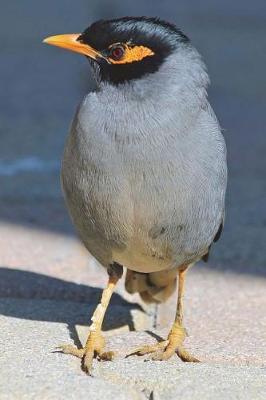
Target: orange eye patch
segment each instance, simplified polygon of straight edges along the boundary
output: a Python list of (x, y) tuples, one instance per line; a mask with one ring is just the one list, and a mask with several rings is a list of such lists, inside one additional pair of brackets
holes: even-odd
[[(123, 64), (135, 62), (140, 61), (146, 57), (154, 55), (154, 52), (150, 49), (144, 46), (122, 45), (118, 44), (116, 48), (114, 44), (112, 47), (112, 50), (111, 54), (108, 59), (113, 64)], [(123, 55), (122, 53), (118, 54), (120, 55), (119, 59), (115, 59), (116, 57), (112, 58), (112, 51), (115, 56), (116, 55), (116, 51), (119, 49), (121, 53), (121, 49), (123, 48)]]

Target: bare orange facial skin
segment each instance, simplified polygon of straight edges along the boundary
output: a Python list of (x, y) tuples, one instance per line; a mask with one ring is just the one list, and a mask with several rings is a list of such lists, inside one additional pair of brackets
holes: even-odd
[(123, 56), (121, 59), (117, 60), (112, 59), (112, 57), (108, 58), (111, 64), (123, 64), (135, 62), (140, 61), (149, 56), (153, 56), (154, 52), (150, 49), (146, 47), (142, 46), (132, 45), (127, 45), (127, 43), (124, 47), (125, 51)]

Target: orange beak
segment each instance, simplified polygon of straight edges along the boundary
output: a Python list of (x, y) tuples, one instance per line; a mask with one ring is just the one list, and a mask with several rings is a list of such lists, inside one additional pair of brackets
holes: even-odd
[(43, 40), (43, 42), (52, 45), (66, 49), (75, 52), (82, 54), (91, 58), (95, 60), (98, 58), (103, 58), (107, 61), (108, 61), (100, 52), (92, 48), (92, 47), (77, 40), (80, 36), (80, 34), (65, 34), (63, 35), (58, 35), (49, 37)]

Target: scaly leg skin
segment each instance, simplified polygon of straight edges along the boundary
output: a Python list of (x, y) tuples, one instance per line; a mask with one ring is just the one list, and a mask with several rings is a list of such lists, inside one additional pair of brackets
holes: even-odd
[(108, 269), (109, 278), (107, 286), (103, 291), (100, 303), (96, 308), (91, 319), (92, 323), (89, 329), (89, 334), (84, 348), (79, 349), (72, 345), (62, 345), (57, 348), (64, 354), (70, 354), (82, 359), (82, 368), (86, 373), (91, 374), (93, 359), (95, 357), (102, 360), (112, 360), (114, 353), (112, 352), (104, 352), (105, 342), (101, 329), (104, 317), (112, 295), (118, 281), (121, 277), (123, 273), (123, 267), (118, 264), (112, 264)]
[(158, 343), (154, 345), (146, 346), (137, 349), (128, 355), (132, 355), (134, 354), (138, 355), (153, 354), (152, 359), (155, 360), (160, 360), (162, 361), (167, 360), (176, 353), (181, 360), (185, 362), (199, 362), (199, 360), (188, 353), (186, 349), (182, 346), (186, 336), (186, 332), (183, 326), (183, 298), (185, 275), (186, 269), (182, 269), (179, 273), (178, 297), (177, 302), (177, 309), (175, 319), (175, 321), (169, 334), (167, 340)]

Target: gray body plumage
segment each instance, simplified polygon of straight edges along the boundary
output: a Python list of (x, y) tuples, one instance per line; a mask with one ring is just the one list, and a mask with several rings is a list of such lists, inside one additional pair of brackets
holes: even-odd
[(169, 56), (157, 72), (136, 80), (115, 86), (105, 82), (101, 83), (98, 90), (87, 95), (78, 109), (66, 144), (62, 166), (62, 184), (68, 209), (81, 238), (90, 253), (105, 267), (115, 261), (131, 270), (147, 273), (172, 269), (195, 262), (207, 253), (223, 219), (227, 173), (226, 168), (226, 149), (219, 125), (206, 97), (208, 77), (200, 57), (194, 47), (181, 44), (178, 52)]

